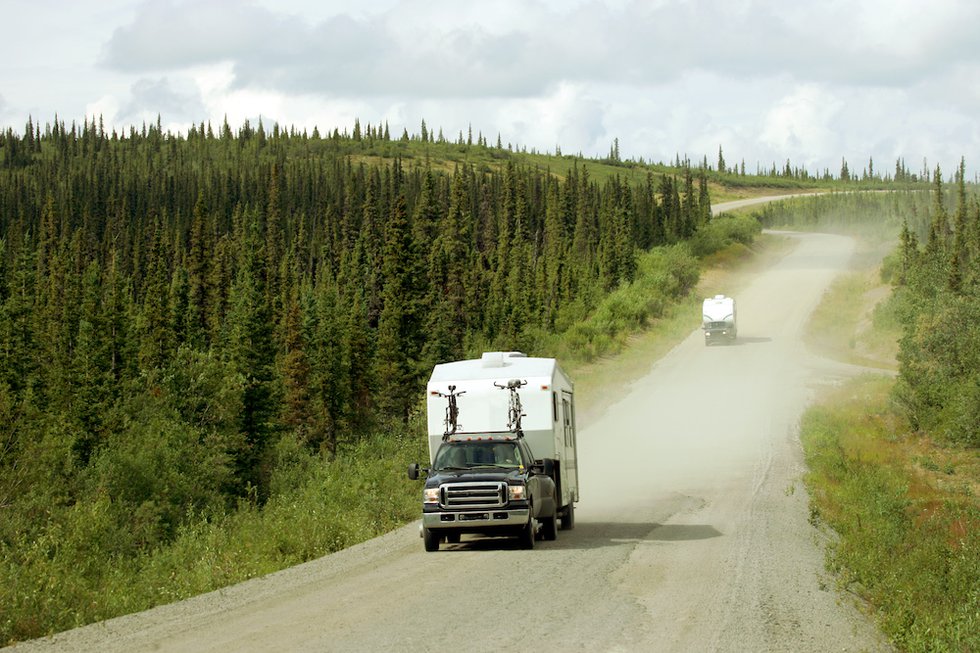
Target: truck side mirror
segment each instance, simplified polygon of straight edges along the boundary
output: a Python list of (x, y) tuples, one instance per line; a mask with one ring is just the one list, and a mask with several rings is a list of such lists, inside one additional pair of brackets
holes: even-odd
[(414, 480), (418, 480), (420, 473), (420, 465), (417, 463), (411, 463), (408, 467), (407, 473), (409, 479)]
[(553, 476), (554, 472), (554, 460), (549, 458), (539, 460), (535, 460), (531, 468), (535, 473), (548, 475), (549, 476)]

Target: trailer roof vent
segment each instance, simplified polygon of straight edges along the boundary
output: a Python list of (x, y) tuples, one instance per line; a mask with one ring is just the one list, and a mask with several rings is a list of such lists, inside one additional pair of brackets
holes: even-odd
[(503, 367), (503, 352), (484, 352), (482, 355), (482, 366), (485, 368), (490, 368)]
[(487, 368), (497, 368), (506, 366), (507, 363), (505, 359), (512, 358), (526, 358), (525, 354), (521, 352), (485, 352), (482, 354), (481, 363), (482, 367)]

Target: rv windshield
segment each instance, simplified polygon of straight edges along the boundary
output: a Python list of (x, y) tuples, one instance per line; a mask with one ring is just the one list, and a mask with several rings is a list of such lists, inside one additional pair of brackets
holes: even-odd
[(434, 465), (436, 469), (444, 470), (451, 469), (465, 469), (475, 467), (496, 467), (517, 468), (524, 465), (520, 449), (514, 441), (486, 441), (482, 442), (447, 442), (438, 451)]

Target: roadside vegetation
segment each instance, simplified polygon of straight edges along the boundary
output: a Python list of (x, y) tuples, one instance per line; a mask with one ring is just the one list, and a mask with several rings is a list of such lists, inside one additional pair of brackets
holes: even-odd
[[(975, 359), (980, 336), (974, 322), (960, 316), (980, 306), (980, 205), (975, 194), (969, 194), (960, 169), (953, 189), (946, 189), (937, 170), (933, 192), (883, 198), (825, 197), (766, 209), (768, 222), (844, 231), (859, 236), (861, 245), (855, 271), (835, 283), (815, 313), (809, 337), (812, 346), (843, 361), (899, 372), (862, 375), (826, 392), (802, 418), (801, 433), (808, 469), (806, 480), (811, 496), (811, 519), (815, 525), (829, 527), (828, 566), (841, 586), (857, 595), (899, 649), (909, 651), (980, 651), (980, 447), (977, 404), (971, 402), (970, 388), (980, 386), (980, 372)], [(881, 259), (880, 243), (894, 243), (892, 250)]]
[(418, 517), (418, 487), (404, 480), (404, 464), (426, 456), (419, 398), (432, 363), (496, 349), (555, 355), (573, 370), (615, 354), (643, 331), (669, 323), (691, 307), (704, 260), (723, 265), (750, 255), (760, 220), (752, 214), (711, 216), (711, 192), (726, 199), (756, 194), (759, 189), (910, 187), (926, 180), (897, 165), (894, 179), (873, 173), (813, 176), (788, 166), (753, 176), (737, 166), (678, 160), (669, 165), (620, 160), (615, 148), (602, 161), (524, 151), (474, 135), (451, 140), (430, 132), (392, 137), (383, 126), (322, 134), (246, 125), (236, 132), (203, 124), (186, 135), (167, 134), (154, 124), (119, 135), (94, 124), (55, 124), (0, 134), (0, 642), (24, 640), (218, 588), (350, 546)]

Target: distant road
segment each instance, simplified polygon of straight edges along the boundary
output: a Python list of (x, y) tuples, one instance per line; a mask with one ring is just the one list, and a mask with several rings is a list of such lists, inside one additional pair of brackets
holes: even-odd
[(748, 206), (775, 201), (800, 197), (804, 197), (822, 194), (824, 192), (805, 192), (807, 193), (788, 194), (750, 198), (723, 202), (722, 203), (712, 204), (712, 213), (716, 215), (726, 211), (731, 211)]

